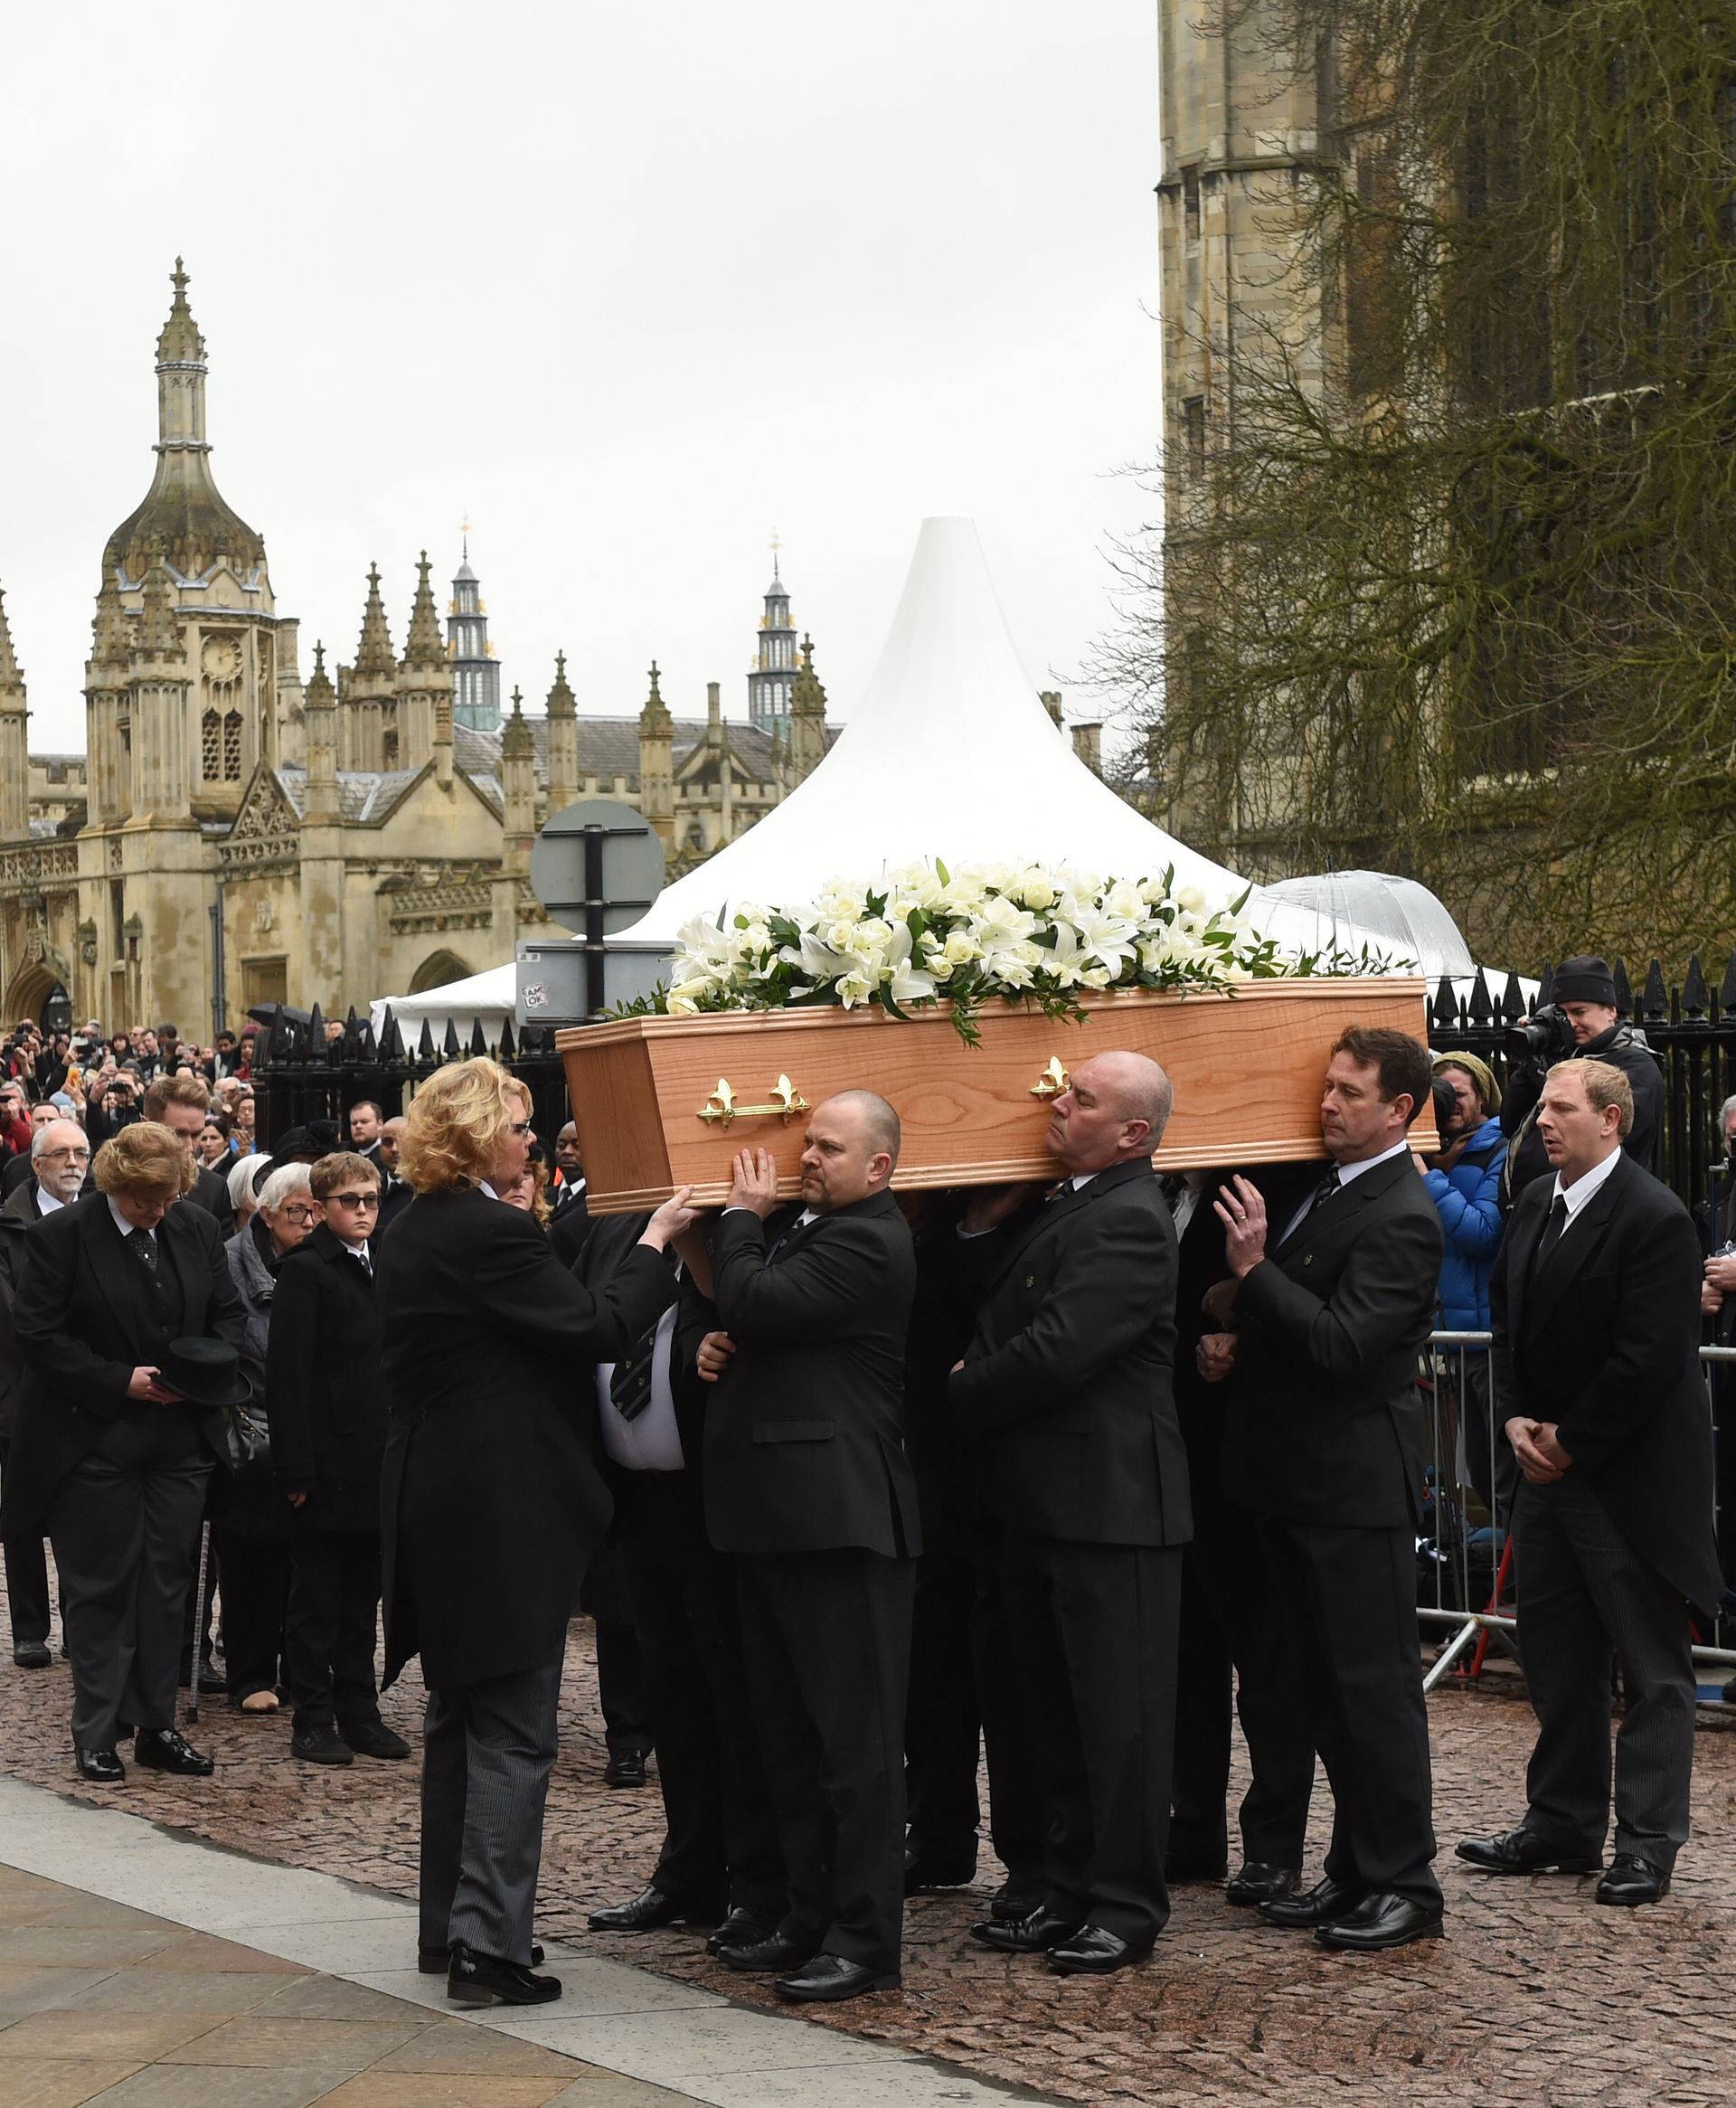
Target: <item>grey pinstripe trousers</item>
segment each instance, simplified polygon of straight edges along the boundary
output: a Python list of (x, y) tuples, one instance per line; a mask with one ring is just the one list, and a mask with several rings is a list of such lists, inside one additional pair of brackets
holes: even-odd
[(428, 1694), (422, 1774), (419, 1943), (429, 1951), (462, 1940), (476, 1952), (529, 1966), (548, 1780), (557, 1748), (557, 1711), (563, 1661), (560, 1657), (538, 1668)]
[(1601, 1852), (1610, 1816), (1611, 1661), (1620, 1666), (1626, 1706), (1614, 1744), (1615, 1850), (1637, 1855), (1668, 1873), (1688, 1832), (1696, 1697), (1687, 1605), (1628, 1545), (1584, 1475), (1571, 1468), (1561, 1480), (1545, 1488), (1521, 1481), (1514, 1509), (1519, 1648), (1540, 1731), (1527, 1771), (1528, 1825), (1552, 1840)]

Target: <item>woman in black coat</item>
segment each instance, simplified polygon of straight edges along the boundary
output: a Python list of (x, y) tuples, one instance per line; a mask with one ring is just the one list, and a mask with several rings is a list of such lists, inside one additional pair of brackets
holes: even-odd
[(226, 1380), (203, 1384), (190, 1368), (187, 1381), (217, 1401), (247, 1390), (236, 1359), (244, 1323), (213, 1218), (182, 1199), (192, 1183), (192, 1162), (180, 1139), (157, 1122), (137, 1121), (102, 1147), (93, 1166), (98, 1193), (41, 1220), (28, 1233), (13, 1313), (24, 1374), (2, 1524), (7, 1537), (46, 1528), (55, 1552), (74, 1687), (72, 1736), (80, 1775), (112, 1784), (126, 1776), (116, 1746), (122, 1721), (136, 1728), (135, 1763), (184, 1775), (209, 1775), (213, 1766), (178, 1735), (174, 1719), (183, 1620), (209, 1476), (226, 1450), (221, 1411), (159, 1381), (165, 1363), (184, 1363), (188, 1347), (227, 1364)]
[(560, 1995), (557, 1979), (532, 1975), (532, 1921), (568, 1617), (611, 1508), (594, 1460), (595, 1396), (575, 1379), (580, 1366), (616, 1359), (658, 1319), (668, 1297), (664, 1247), (694, 1219), (684, 1191), (657, 1211), (612, 1277), (589, 1291), (559, 1262), (533, 1219), (494, 1197), (523, 1172), (533, 1140), (528, 1092), (499, 1064), (478, 1058), (442, 1068), (417, 1093), (401, 1141), (400, 1167), (417, 1195), (378, 1252), (378, 1317), (392, 1412), (382, 1496), (387, 1683), (419, 1651), (429, 1692), (423, 1774), (420, 1947), (424, 1969), (448, 1968), (448, 1995), (464, 2003), (537, 2003)]

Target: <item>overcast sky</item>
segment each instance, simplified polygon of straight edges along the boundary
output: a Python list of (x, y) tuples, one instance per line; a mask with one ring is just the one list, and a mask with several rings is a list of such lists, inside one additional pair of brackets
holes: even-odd
[(98, 1), (10, 12), (3, 42), (8, 113), (0, 145), (7, 245), (0, 316), (0, 584), (29, 687), (33, 749), (83, 748), (82, 677), (103, 541), (148, 487), (156, 428), (154, 350), (180, 251), (210, 360), (209, 428), (219, 488), (265, 539), (278, 610), (300, 617), (304, 676), (321, 635), (331, 660), (354, 657), (370, 560), (382, 566), (394, 643), (401, 650), (419, 548), (431, 553), (443, 610), (466, 513), (505, 677), (539, 712), (562, 646), (581, 712), (636, 712), (653, 656), (677, 714), (703, 714), (706, 680), (721, 679), (729, 714), (746, 715), (745, 675), (776, 531), (797, 624), (810, 630), (833, 711), (845, 717), (878, 657), (921, 517), (935, 511), (973, 515), (1032, 675), (1064, 685), (1109, 618), (1105, 544), (1153, 508), (1121, 468), (1153, 457), (1159, 428), (1155, 8), (1145, 0), (831, 0), (797, 8), (658, 0), (653, 5), (325, 5), (188, 14)]

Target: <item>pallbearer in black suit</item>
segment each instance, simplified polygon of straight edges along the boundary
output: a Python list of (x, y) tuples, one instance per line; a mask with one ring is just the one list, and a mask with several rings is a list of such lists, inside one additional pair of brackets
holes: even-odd
[[(134, 1763), (184, 1775), (209, 1775), (212, 1763), (188, 1746), (173, 1725), (181, 1631), (208, 1478), (226, 1450), (220, 1407), (249, 1395), (237, 1356), (245, 1321), (212, 1216), (182, 1199), (193, 1184), (193, 1158), (181, 1139), (158, 1123), (139, 1120), (103, 1145), (94, 1165), (98, 1193), (46, 1216), (28, 1232), (13, 1316), (24, 1371), (3, 1521), (7, 1537), (46, 1527), (54, 1549), (74, 1682), (72, 1739), (81, 1776), (116, 1783), (125, 1775), (115, 1745), (122, 1720), (135, 1726)], [(195, 1369), (189, 1356), (223, 1365)]]
[[(1022, 1920), (984, 1922), (972, 1937), (1005, 1952), (1045, 1952), (1060, 1973), (1105, 1973), (1147, 1957), (1170, 1913), (1164, 1870), (1168, 1824), (1182, 1549), (1192, 1532), (1186, 1461), (1172, 1392), (1177, 1239), (1150, 1161), (1172, 1108), (1172, 1086), (1161, 1067), (1141, 1055), (1116, 1050), (1082, 1063), (1055, 1103), (1046, 1141), (1064, 1182), (1004, 1255), (949, 1390), (953, 1411), (981, 1457), (986, 1495), (1006, 1523), (1005, 1590), (1024, 1677), (1047, 1820), (1044, 1903)], [(984, 1226), (1017, 1195), (986, 1200), (966, 1217), (966, 1231)]]
[(1313, 1929), (1325, 1946), (1373, 1951), (1440, 1933), (1443, 1911), (1433, 1861), (1430, 1762), (1415, 1607), (1415, 1532), (1421, 1483), (1421, 1410), (1416, 1385), (1419, 1355), (1431, 1330), (1441, 1250), (1439, 1221), (1407, 1143), (1407, 1130), (1432, 1088), (1429, 1055), (1420, 1042), (1389, 1028), (1353, 1028), (1342, 1035), (1328, 1063), (1320, 1112), (1329, 1168), (1288, 1222), (1269, 1224), (1263, 1196), (1247, 1178), (1236, 1178), (1217, 1201), (1234, 1286), (1221, 1297), (1236, 1330), (1201, 1341), (1201, 1367), (1211, 1378), (1230, 1375), (1223, 1456), (1225, 1490), (1254, 1517), (1275, 1582), (1271, 1613), (1289, 1615), (1317, 1747), (1334, 1792), (1335, 1825), (1323, 1880), (1305, 1896), (1278, 1896), (1259, 1905), (1270, 1923)]
[(702, 1344), (700, 1371), (718, 1383), (707, 1404), (704, 1463), (707, 1526), (714, 1546), (735, 1557), (742, 1634), (764, 1769), (778, 1817), (788, 1888), (788, 1911), (771, 1938), (718, 1950), (732, 1968), (776, 1973), (778, 1992), (794, 2000), (841, 1999), (900, 1982), (905, 1815), (902, 1771), (914, 1560), (920, 1548), (916, 1491), (901, 1431), (903, 1359), (915, 1274), (910, 1233), (888, 1187), (901, 1145), (897, 1114), (874, 1093), (848, 1091), (811, 1112), (801, 1162), (801, 1207), (777, 1219), (776, 1167), (766, 1151), (741, 1153), (731, 1197), (711, 1236), (715, 1303), (724, 1331)]
[(1513, 1512), (1521, 1653), (1540, 1730), (1526, 1777), (1528, 1810), (1516, 1830), (1458, 1845), (1459, 1856), (1493, 1873), (1586, 1872), (1599, 1867), (1609, 1815), (1611, 1667), (1619, 1663), (1626, 1706), (1614, 1747), (1615, 1857), (1596, 1890), (1599, 1903), (1637, 1905), (1662, 1896), (1688, 1829), (1696, 1695), (1690, 1646), (1689, 1607), (1711, 1618), (1723, 1593), (1711, 1517), (1712, 1451), (1706, 1390), (1696, 1362), (1701, 1254), (1693, 1220), (1680, 1201), (1624, 1151), (1635, 1115), (1631, 1082), (1618, 1068), (1594, 1059), (1558, 1063), (1546, 1076), (1536, 1124), (1555, 1177), (1529, 1184), (1511, 1216), (1491, 1287), (1495, 1394), (1523, 1477)]
[(392, 1413), (382, 1492), (386, 1685), (418, 1651), (429, 1693), (422, 1772), (420, 1967), (448, 1972), (448, 1996), (464, 2004), (540, 2003), (560, 1996), (559, 1980), (533, 1973), (533, 1917), (568, 1621), (589, 1561), (608, 1526), (611, 1503), (594, 1463), (594, 1405), (575, 1383), (575, 1368), (619, 1355), (656, 1319), (668, 1294), (664, 1246), (693, 1219), (684, 1190), (657, 1211), (609, 1279), (590, 1293), (556, 1259), (533, 1217), (495, 1197), (524, 1173), (533, 1138), (528, 1092), (498, 1064), (480, 1058), (443, 1067), (418, 1091), (401, 1146), (401, 1165), (417, 1194), (378, 1254), (377, 1308)]

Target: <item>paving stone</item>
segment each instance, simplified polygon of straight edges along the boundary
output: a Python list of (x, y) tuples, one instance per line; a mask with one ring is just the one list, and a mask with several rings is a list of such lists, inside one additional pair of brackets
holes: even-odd
[(461, 2023), (443, 2022), (430, 2026), (410, 2043), (381, 2057), (372, 2068), (376, 2073), (392, 2072), (451, 2075), (467, 2074), (525, 2077), (553, 2075), (569, 2083), (573, 2075), (571, 2061), (533, 2042)]
[(385, 2072), (373, 2068), (324, 2095), (322, 2108), (541, 2108), (567, 2090), (567, 2081), (560, 2077), (447, 2075)]
[(307, 2108), (327, 2096), (342, 2077), (326, 2066), (309, 2069), (173, 2065), (159, 2064), (141, 2070), (97, 2097), (92, 2108)]
[(24, 2058), (0, 2065), (0, 2097), (8, 2108), (75, 2108), (90, 2100), (107, 2098), (110, 2088), (137, 2067), (129, 2062), (115, 2060), (52, 2059)]
[(53, 1998), (51, 2002), (61, 2009), (89, 2011), (203, 2014), (222, 2018), (244, 2013), (283, 1992), (286, 1980), (276, 1972), (157, 1971), (136, 1968), (110, 1973), (90, 1986)]
[(224, 2021), (188, 2042), (161, 2061), (199, 2065), (326, 2066), (339, 2071), (356, 2072), (414, 2037), (424, 2024), (420, 2021), (368, 2022), (270, 2017), (252, 2013)]
[(24, 2016), (0, 2030), (0, 2066), (14, 2058), (47, 2058), (123, 2059), (140, 2064), (184, 2048), (215, 2024), (209, 2014), (97, 2012), (60, 2009), (39, 2011)]

